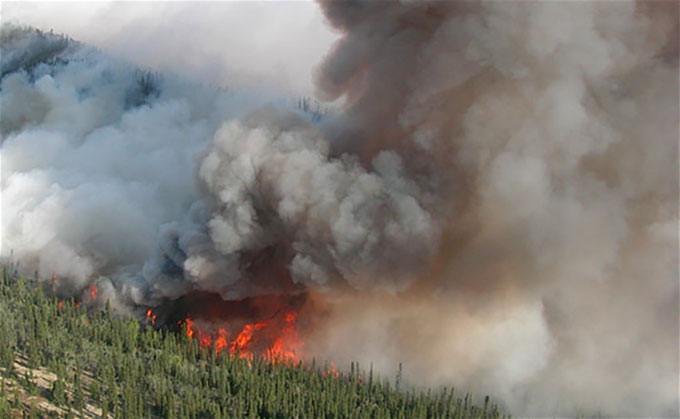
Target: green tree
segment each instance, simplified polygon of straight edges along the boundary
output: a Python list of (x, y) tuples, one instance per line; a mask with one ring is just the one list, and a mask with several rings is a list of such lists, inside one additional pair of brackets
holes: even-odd
[(66, 402), (66, 397), (65, 386), (63, 381), (59, 376), (52, 384), (51, 394), (51, 398), (53, 402), (54, 402), (58, 405), (64, 405)]

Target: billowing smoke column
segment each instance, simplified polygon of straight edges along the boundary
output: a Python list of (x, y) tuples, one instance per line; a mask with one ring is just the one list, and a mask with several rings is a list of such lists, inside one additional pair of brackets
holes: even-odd
[(138, 314), (178, 304), (196, 307), (218, 295), (225, 302), (289, 295), (302, 307), (304, 354), (343, 363), (357, 360), (389, 375), (401, 361), (405, 379), (412, 384), (447, 385), (496, 397), (515, 415), (553, 415), (678, 416), (678, 7), (676, 3), (585, 2), (327, 2), (320, 4), (331, 25), (344, 34), (317, 71), (319, 94), (328, 99), (343, 98), (345, 110), (317, 124), (280, 105), (259, 106), (272, 100), (140, 73), (86, 48), (45, 35), (33, 39), (8, 30), (3, 33), (2, 128), (2, 254), (44, 279), (55, 275), (61, 294), (86, 293), (93, 283), (116, 308)]
[(421, 382), (453, 383), (504, 398), (516, 414), (537, 416), (599, 413), (620, 416), (678, 416), (678, 6), (670, 3), (596, 2), (327, 2), (321, 4), (330, 23), (345, 34), (319, 70), (319, 88), (330, 98), (345, 96), (349, 106), (331, 130), (336, 155), (350, 149), (367, 163), (388, 149), (404, 157), (401, 171), (420, 188), (420, 201), (441, 233), (437, 253), (410, 289), (391, 299), (369, 294), (341, 298), (314, 342), (334, 359), (360, 358), (365, 362), (405, 362), (406, 376)]

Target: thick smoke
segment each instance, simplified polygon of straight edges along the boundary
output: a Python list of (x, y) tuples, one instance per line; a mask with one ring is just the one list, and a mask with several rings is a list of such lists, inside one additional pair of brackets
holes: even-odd
[(330, 98), (345, 96), (349, 107), (330, 129), (338, 153), (352, 150), (366, 162), (388, 149), (407, 158), (402, 170), (423, 189), (438, 196), (427, 209), (442, 234), (437, 255), (412, 289), (393, 298), (364, 294), (341, 297), (327, 309), (331, 313), (313, 341), (333, 359), (380, 362), (383, 370), (401, 360), (411, 381), (456, 385), (501, 397), (516, 415), (601, 414), (621, 416), (678, 416), (678, 3), (588, 2), (404, 2), (325, 2), (321, 4), (331, 24), (345, 34), (318, 72), (320, 91)]
[[(196, 202), (200, 200), (195, 173), (206, 147), (224, 120), (237, 117), (262, 104), (266, 99), (255, 94), (187, 83), (173, 76), (155, 74), (112, 60), (95, 50), (59, 36), (4, 25), (2, 32), (1, 126), (2, 130), (2, 255), (17, 261), (22, 271), (47, 280), (56, 274), (58, 287), (65, 296), (80, 291), (93, 281), (115, 292), (110, 295), (122, 307), (162, 294), (145, 278), (148, 262), (162, 247), (173, 222), (200, 217)], [(267, 101), (280, 99), (268, 96)]]
[(45, 30), (68, 34), (72, 37), (101, 49), (112, 56), (160, 71), (172, 71), (192, 78), (222, 86), (249, 85), (261, 89), (283, 91), (291, 95), (311, 95), (314, 90), (311, 68), (316, 65), (336, 36), (325, 23), (319, 7), (310, 1), (279, 2), (245, 1), (217, 1), (205, 2), (199, 7), (188, 1), (166, 1), (162, 2), (73, 2), (67, 5), (57, 2), (3, 2), (2, 17), (3, 22), (18, 22)]
[(329, 22), (343, 35), (317, 71), (319, 94), (328, 99), (343, 98), (345, 109), (319, 125), (279, 104), (261, 107), (266, 98), (186, 84), (178, 79), (143, 73), (60, 37), (30, 35), (7, 29), (2, 33), (2, 254), (45, 280), (55, 274), (62, 295), (84, 292), (94, 282), (119, 309), (137, 312), (196, 291), (209, 291), (229, 300), (268, 294), (308, 292), (306, 354), (342, 363), (357, 360), (390, 375), (402, 361), (405, 379), (412, 384), (447, 385), (496, 397), (515, 415), (553, 415), (678, 416), (678, 7), (676, 3), (550, 2), (327, 2), (320, 3)]

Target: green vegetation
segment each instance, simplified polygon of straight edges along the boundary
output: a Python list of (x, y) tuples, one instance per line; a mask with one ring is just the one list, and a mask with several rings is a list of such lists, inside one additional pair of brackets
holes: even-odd
[(3, 268), (0, 287), (0, 417), (117, 417), (127, 418), (150, 417), (177, 418), (409, 418), (432, 417), (437, 418), (500, 417), (498, 410), (486, 399), (482, 406), (473, 405), (471, 397), (458, 398), (451, 389), (433, 392), (400, 391), (387, 381), (374, 378), (372, 373), (329, 374), (324, 367), (313, 365), (274, 365), (261, 360), (249, 361), (224, 355), (217, 356), (208, 348), (202, 348), (184, 335), (148, 328), (134, 319), (118, 316), (109, 309), (89, 311), (66, 300), (60, 307), (56, 298), (46, 296), (41, 288), (12, 275)]

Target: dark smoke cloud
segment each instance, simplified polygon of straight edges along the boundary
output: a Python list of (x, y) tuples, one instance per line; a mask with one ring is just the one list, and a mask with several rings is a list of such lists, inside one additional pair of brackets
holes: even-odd
[[(122, 311), (158, 305), (196, 291), (209, 291), (229, 300), (267, 294), (308, 292), (314, 325), (305, 338), (307, 355), (347, 362), (354, 359), (389, 374), (403, 361), (405, 378), (413, 384), (448, 385), (495, 396), (517, 415), (678, 416), (678, 6), (674, 3), (592, 2), (324, 2), (319, 3), (330, 24), (343, 34), (316, 73), (320, 97), (344, 101), (344, 109), (318, 125), (280, 104), (261, 108), (264, 98), (194, 86), (171, 78), (142, 79), (137, 71), (83, 47), (70, 46), (48, 64), (9, 73), (2, 80), (3, 257), (12, 256), (45, 279), (56, 273), (63, 293), (79, 293), (93, 280)], [(34, 47), (3, 41), (3, 57)]]

